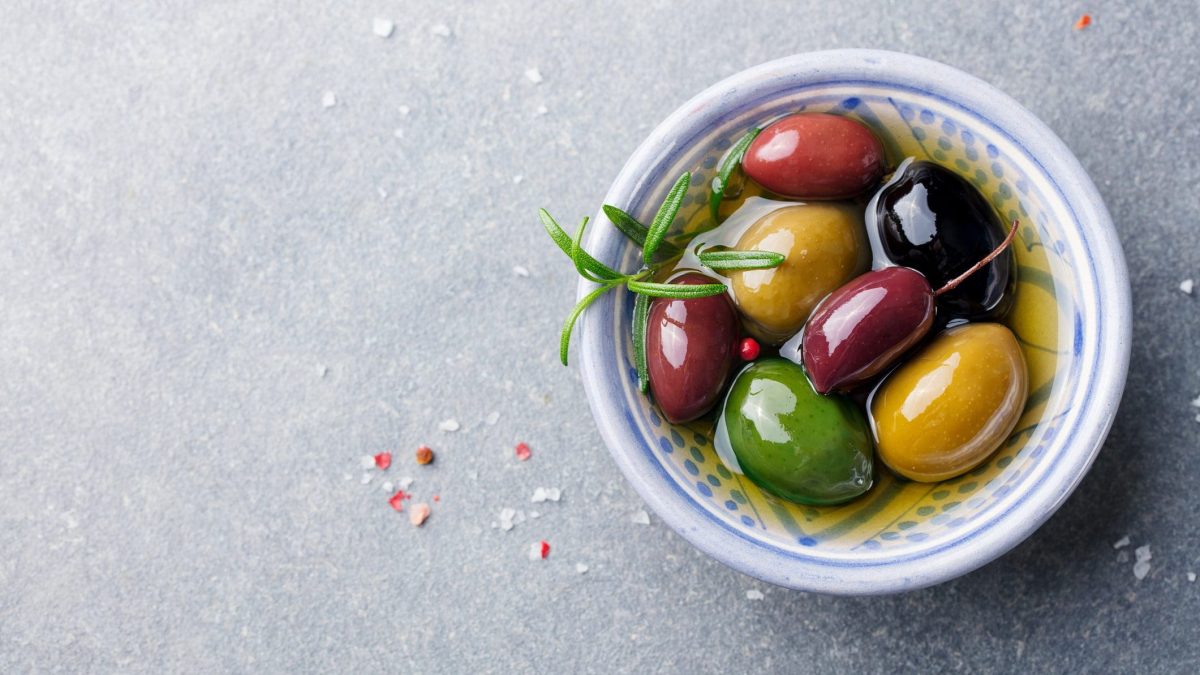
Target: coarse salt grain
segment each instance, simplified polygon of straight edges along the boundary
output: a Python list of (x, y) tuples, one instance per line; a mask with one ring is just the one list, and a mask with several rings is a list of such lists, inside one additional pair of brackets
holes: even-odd
[(502, 530), (509, 531), (513, 528), (514, 524), (513, 520), (516, 514), (514, 509), (506, 507), (502, 509), (499, 515), (499, 525)]
[(547, 106), (543, 105), (539, 105), (535, 110), (535, 114), (538, 116), (543, 116), (548, 114), (548, 110)]
[(402, 116), (407, 116), (411, 113), (411, 108), (406, 105), (399, 105), (398, 110)]
[(365, 485), (370, 483), (373, 477), (370, 473), (363, 473), (360, 479), (361, 484)]
[(512, 182), (515, 184), (520, 184), (523, 180), (524, 179), (523, 175), (518, 174), (518, 175), (513, 176)]
[(436, 36), (446, 38), (450, 37), (452, 33), (450, 27), (442, 23), (438, 23), (430, 27), (430, 33)]
[(537, 67), (525, 69), (524, 75), (529, 81), (535, 84), (539, 84), (545, 80)]
[(1187, 574), (1187, 578), (1189, 582), (1195, 582), (1197, 578), (1197, 577), (1196, 573), (1192, 572), (1188, 572)]
[(409, 516), (411, 524), (416, 527), (421, 527), (430, 515), (431, 511), (430, 507), (424, 503), (418, 503), (413, 506)]
[(1186, 294), (1190, 295), (1193, 293), (1194, 285), (1194, 281), (1190, 278), (1182, 281), (1179, 285), (1179, 290)]
[(1151, 549), (1150, 545), (1144, 545), (1135, 549), (1135, 556), (1137, 561), (1142, 562), (1148, 561), (1152, 559)]
[(485, 419), (485, 423), (490, 426), (496, 424), (500, 418), (500, 414), (494, 411), (489, 413)]
[(745, 594), (747, 599), (752, 600), (760, 600), (764, 599), (764, 594), (760, 591), (756, 589), (747, 590)]
[(1120, 549), (1130, 545), (1131, 541), (1129, 535), (1124, 536), (1113, 544), (1113, 549)]
[(528, 445), (523, 442), (519, 442), (515, 448), (515, 455), (518, 460), (525, 461), (531, 457), (531, 451)]
[(1150, 562), (1143, 560), (1135, 562), (1133, 569), (1133, 573), (1136, 579), (1141, 580), (1147, 576), (1150, 570)]
[(386, 481), (381, 484), (381, 489), (385, 492), (390, 492), (395, 488), (394, 484), (390, 481)]
[(634, 524), (649, 525), (650, 523), (650, 518), (648, 513), (644, 510), (640, 510), (632, 515), (631, 520)]
[(349, 481), (353, 479), (353, 478), (352, 474), (348, 473), (344, 473), (343, 476), (344, 480)]
[(1191, 405), (1194, 407), (1200, 408), (1200, 396), (1196, 396), (1198, 397), (1196, 398), (1191, 401)]
[(439, 422), (438, 427), (439, 430), (445, 432), (457, 432), (460, 428), (460, 424), (455, 418), (450, 418)]
[(526, 278), (530, 276), (529, 270), (523, 266), (517, 265), (512, 268), (513, 273), (518, 277)]
[(374, 465), (380, 469), (385, 470), (389, 468), (391, 464), (392, 456), (390, 452), (383, 452), (375, 455), (373, 458)]
[(404, 132), (402, 128), (396, 128), (393, 132), (394, 138), (399, 139), (404, 139)]
[(589, 569), (588, 565), (582, 563), (578, 563), (574, 566), (577, 573), (582, 575), (587, 573)]
[(406, 476), (400, 478), (397, 482), (398, 486), (403, 489), (407, 489), (413, 483), (414, 479), (410, 476)]
[(337, 103), (337, 98), (334, 92), (330, 91), (325, 91), (322, 97), (321, 103), (324, 108), (329, 108), (334, 107)]
[(529, 519), (535, 519), (540, 518), (540, 513), (537, 511), (530, 511), (528, 515)]
[(393, 33), (395, 26), (394, 22), (385, 18), (375, 18), (372, 23), (372, 29), (374, 34), (379, 37), (384, 38), (390, 37)]
[(360, 460), (360, 464), (362, 468), (366, 469), (370, 469), (375, 467), (375, 458), (370, 455), (364, 455)]

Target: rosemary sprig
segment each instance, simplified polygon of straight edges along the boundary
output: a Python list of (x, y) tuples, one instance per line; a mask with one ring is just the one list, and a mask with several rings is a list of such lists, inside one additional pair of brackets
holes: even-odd
[(714, 222), (719, 220), (719, 206), (725, 195), (729, 180), (734, 170), (740, 165), (749, 146), (761, 131), (761, 127), (752, 129), (744, 135), (734, 144), (726, 155), (711, 185), (712, 189), (709, 202), (711, 215)]
[[(643, 391), (647, 390), (649, 382), (645, 342), (651, 298), (693, 299), (717, 295), (726, 292), (725, 284), (670, 284), (651, 281), (661, 270), (673, 264), (688, 240), (696, 234), (675, 236), (676, 244), (667, 240), (667, 232), (678, 214), (691, 181), (691, 172), (684, 172), (672, 186), (648, 228), (620, 208), (604, 204), (603, 211), (620, 231), (643, 250), (643, 267), (636, 273), (624, 274), (598, 261), (583, 248), (582, 241), (588, 222), (587, 218), (582, 219), (573, 236), (567, 234), (544, 208), (539, 211), (539, 217), (548, 235), (570, 260), (582, 277), (598, 285), (576, 304), (564, 323), (560, 337), (560, 360), (567, 366), (570, 340), (576, 321), (588, 307), (610, 290), (622, 286), (636, 294), (633, 322), (634, 359), (638, 375), (638, 386)], [(700, 261), (714, 269), (759, 269), (783, 263), (783, 255), (766, 252), (722, 251), (703, 254)]]
[(773, 268), (782, 264), (786, 259), (784, 255), (776, 252), (762, 251), (721, 250), (723, 251), (707, 251), (700, 253), (699, 260), (701, 264), (715, 271), (727, 271), (765, 269)]

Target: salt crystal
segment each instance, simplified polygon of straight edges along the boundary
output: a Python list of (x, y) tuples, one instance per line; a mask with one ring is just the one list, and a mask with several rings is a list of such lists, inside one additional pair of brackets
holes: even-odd
[(1191, 401), (1191, 405), (1194, 407), (1200, 408), (1200, 396), (1196, 396), (1198, 397), (1196, 398)]
[(1197, 577), (1196, 573), (1192, 572), (1188, 572), (1187, 574), (1187, 578), (1189, 582), (1195, 582), (1197, 578)]
[(76, 529), (79, 525), (79, 521), (71, 511), (69, 511), (62, 514), (62, 517), (68, 529)]
[(538, 116), (543, 116), (548, 114), (548, 108), (544, 105), (540, 105), (536, 108), (535, 113)]
[(575, 568), (578, 574), (586, 574), (589, 569), (588, 565), (582, 563), (576, 563)]
[(514, 274), (519, 277), (526, 278), (530, 276), (530, 274), (527, 268), (523, 266), (518, 265), (511, 268)]
[(1179, 285), (1179, 290), (1186, 294), (1191, 295), (1193, 291), (1194, 285), (1194, 281), (1191, 279), (1184, 279)]
[(523, 180), (523, 175), (518, 174), (513, 177), (512, 182), (515, 184), (520, 184)]
[(1128, 535), (1124, 536), (1113, 544), (1113, 549), (1120, 549), (1127, 546), (1131, 543), (1130, 539)]
[(537, 511), (530, 511), (528, 515), (530, 519), (535, 519), (540, 518), (540, 513)]
[(764, 594), (760, 591), (756, 589), (747, 590), (745, 594), (747, 599), (752, 600), (760, 600), (764, 599)]
[(407, 116), (411, 113), (411, 108), (406, 105), (399, 105), (398, 110), (402, 116)]
[(349, 473), (343, 473), (343, 478), (348, 481), (352, 480), (353, 476)]
[(1145, 560), (1140, 560), (1133, 565), (1133, 572), (1136, 579), (1141, 580), (1147, 576), (1150, 570), (1150, 563)]
[(406, 489), (412, 484), (414, 479), (410, 476), (406, 476), (400, 478), (397, 482), (398, 486), (402, 489)]
[(371, 469), (375, 467), (375, 458), (371, 455), (364, 455), (360, 460), (360, 464), (362, 468), (367, 469)]
[(547, 498), (551, 501), (558, 502), (561, 496), (561, 489), (556, 487), (546, 488), (546, 494)]
[(631, 517), (631, 521), (636, 524), (646, 525), (650, 525), (650, 518), (648, 513), (644, 510), (639, 510)]
[(381, 485), (381, 489), (386, 492), (391, 492), (394, 488), (393, 482), (386, 481)]
[(375, 18), (372, 25), (374, 34), (379, 37), (383, 38), (387, 38), (391, 36), (394, 30), (395, 26), (394, 22), (388, 19), (382, 18)]
[(337, 103), (337, 99), (335, 93), (331, 91), (325, 91), (322, 97), (321, 103), (324, 108), (329, 108), (334, 107)]
[(498, 412), (494, 411), (489, 413), (485, 419), (486, 424), (490, 426), (494, 425), (498, 422), (500, 415)]
[(371, 473), (363, 473), (360, 480), (361, 484), (365, 485), (370, 483), (373, 477)]
[(422, 526), (431, 513), (430, 507), (424, 503), (419, 503), (412, 506), (410, 513), (410, 523), (414, 526), (418, 527)]
[(535, 489), (530, 501), (536, 503), (540, 503), (548, 501), (558, 502), (561, 497), (561, 489), (556, 487), (549, 488), (539, 487)]
[(386, 189), (381, 186), (376, 189), (381, 199), (386, 199), (389, 193)]
[(399, 139), (404, 139), (404, 132), (402, 128), (398, 128), (393, 131), (394, 138)]
[(537, 67), (526, 69), (524, 73), (526, 78), (531, 82), (535, 84), (540, 84), (544, 79)]
[(500, 512), (499, 516), (500, 528), (505, 531), (509, 531), (513, 528), (514, 524), (513, 520), (516, 514), (515, 509), (505, 507)]
[(450, 37), (452, 33), (450, 27), (442, 23), (438, 23), (430, 27), (430, 33), (436, 36), (446, 38)]
[(460, 428), (460, 424), (455, 418), (450, 418), (440, 422), (438, 425), (439, 430), (445, 432), (457, 432)]
[(526, 519), (525, 512), (522, 510), (516, 510), (515, 514), (512, 520), (513, 524), (519, 524), (524, 523)]
[(1151, 549), (1150, 545), (1144, 545), (1135, 549), (1135, 557), (1138, 562), (1145, 562), (1152, 559)]
[(539, 487), (535, 489), (535, 490), (531, 498), (531, 502), (536, 503), (541, 503), (546, 501), (547, 497), (546, 493), (545, 488)]
[(318, 374), (318, 377), (323, 378), (328, 374), (329, 368), (324, 365), (319, 365), (317, 370)]

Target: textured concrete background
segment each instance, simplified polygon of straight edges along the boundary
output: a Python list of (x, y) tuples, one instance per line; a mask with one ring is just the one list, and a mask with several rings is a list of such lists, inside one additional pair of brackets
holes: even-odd
[[(1200, 276), (1196, 83), (1200, 78), (1198, 11), (1193, 1), (991, 3), (638, 1), (578, 7), (536, 2), (42, 2), (9, 0), (0, 5), (0, 663), (0, 671), (704, 672), (1087, 671), (1196, 672), (1200, 582), (1195, 486), (1200, 476), (1200, 426), (1188, 401), (1200, 393), (1200, 299), (1176, 290), (1180, 279)], [(963, 579), (904, 597), (833, 599), (770, 588), (707, 559), (654, 519), (648, 527), (630, 521), (642, 505), (609, 459), (589, 416), (577, 374), (556, 364), (556, 332), (574, 297), (574, 273), (540, 231), (534, 209), (543, 205), (568, 220), (593, 211), (624, 160), (657, 121), (698, 90), (739, 69), (798, 51), (853, 46), (895, 49), (935, 58), (985, 78), (1030, 107), (1072, 147), (1107, 199), (1131, 265), (1136, 319), (1129, 388), (1108, 444), (1088, 477), (1056, 517), (1010, 555)], [(380, 477), (362, 485), (361, 455), (395, 449), (389, 480), (411, 474), (416, 498), (442, 497), (422, 531), (388, 508)], [(1150, 576), (1135, 580), (1130, 549), (1112, 549), (1122, 535), (1153, 548)], [(489, 527), (504, 506), (542, 511), (507, 533)], [(424, 441), (440, 452), (433, 467), (414, 467), (411, 450)], [(562, 487), (561, 503), (528, 504), (535, 487)], [(548, 561), (529, 562), (526, 548), (543, 537), (554, 547)], [(398, 22), (389, 40), (372, 35), (375, 16)], [(511, 458), (517, 440), (534, 446), (529, 463)], [(1082, 10), (1096, 17), (1088, 31), (1071, 30)], [(437, 423), (453, 416), (463, 430), (440, 433)]]

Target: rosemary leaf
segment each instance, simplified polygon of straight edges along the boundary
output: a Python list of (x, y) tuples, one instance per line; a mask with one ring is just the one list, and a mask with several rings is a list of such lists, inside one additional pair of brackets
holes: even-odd
[(701, 264), (715, 271), (767, 269), (777, 267), (785, 261), (785, 256), (778, 253), (766, 251), (743, 251), (729, 250), (727, 251), (707, 251), (700, 254), (699, 259)]
[[(648, 228), (624, 210), (606, 203), (602, 208), (605, 214), (614, 225), (629, 239), (640, 248), (644, 247)], [(658, 247), (658, 253), (661, 257), (668, 258), (677, 255), (680, 251), (676, 245), (664, 239)]]
[(646, 265), (652, 264), (655, 254), (677, 214), (690, 184), (691, 174), (685, 171), (676, 182), (668, 193), (666, 198), (660, 207), (649, 228), (643, 248), (643, 259)]
[(717, 221), (719, 217), (719, 206), (724, 197), (725, 191), (733, 171), (740, 165), (749, 146), (762, 130), (756, 127), (745, 134), (735, 143), (727, 154), (712, 182), (712, 190), (710, 196), (710, 210), (713, 221)]
[(649, 380), (646, 351), (646, 331), (650, 306), (650, 296), (642, 294), (635, 294), (635, 298), (632, 333), (633, 331), (633, 338), (634, 358), (638, 376), (638, 385), (641, 392), (647, 392)]
[(607, 291), (615, 286), (611, 284), (605, 284), (594, 290), (582, 299), (572, 310), (565, 321), (560, 338), (560, 360), (564, 366), (568, 365), (569, 344), (574, 325), (581, 314), (586, 308)]
[[(558, 224), (545, 209), (539, 209), (539, 216), (547, 233), (563, 253), (575, 260), (572, 254), (572, 239)], [(611, 280), (620, 279), (622, 275), (606, 265), (596, 260), (584, 250), (580, 249), (578, 256), (583, 262), (583, 266), (595, 276), (605, 280)]]
[(639, 294), (654, 297), (660, 297), (680, 299), (689, 299), (707, 297), (717, 295), (725, 291), (725, 284), (669, 284), (635, 281), (631, 280), (627, 283), (629, 290)]

